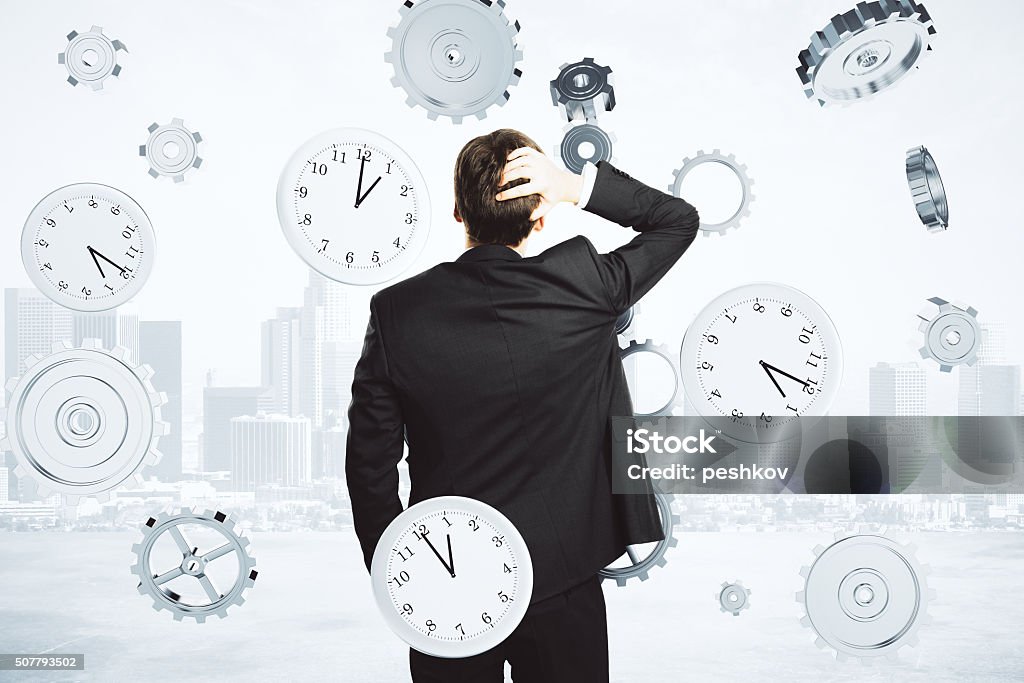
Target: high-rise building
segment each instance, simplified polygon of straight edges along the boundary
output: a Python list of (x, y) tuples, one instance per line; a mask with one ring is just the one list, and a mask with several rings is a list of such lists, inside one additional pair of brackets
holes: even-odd
[(936, 486), (940, 484), (942, 471), (936, 452), (929, 442), (928, 426), (924, 418), (927, 414), (927, 372), (916, 363), (880, 363), (869, 369), (869, 412), (871, 416), (904, 417), (909, 418), (899, 422), (889, 421), (889, 426), (897, 429), (889, 429), (875, 436), (885, 442), (893, 493), (902, 491), (915, 482), (922, 486)]
[(923, 416), (927, 414), (927, 375), (924, 369), (916, 363), (904, 363), (898, 364), (880, 363), (869, 370), (869, 414), (873, 416)]
[(162, 481), (169, 482), (180, 481), (182, 474), (182, 325), (180, 321), (143, 321), (138, 324), (139, 361), (153, 368), (154, 374), (151, 380), (155, 389), (166, 394), (167, 402), (161, 409), (161, 417), (170, 427), (169, 433), (160, 438), (159, 447), (162, 457), (157, 465), (146, 470), (147, 476), (155, 476)]
[(232, 488), (237, 491), (254, 491), (262, 485), (297, 486), (311, 483), (311, 424), (309, 418), (259, 414), (255, 416), (234, 417), (230, 421)]
[(299, 405), (300, 413), (310, 418), (314, 428), (329, 426), (348, 405), (345, 397), (350, 389), (340, 372), (344, 366), (345, 344), (353, 342), (346, 289), (341, 285), (310, 270), (309, 283), (305, 290), (301, 324), (300, 385), (301, 389)]
[(4, 503), (9, 502), (9, 472), (6, 466), (0, 466), (0, 503)]
[(231, 438), (231, 420), (236, 417), (249, 416), (264, 412), (272, 406), (271, 391), (265, 387), (205, 387), (203, 394), (203, 431), (202, 470), (206, 472), (229, 471), (232, 463)]
[(116, 346), (122, 346), (130, 351), (128, 360), (133, 364), (138, 364), (139, 360), (138, 350), (139, 346), (139, 315), (129, 304), (112, 310), (97, 312), (72, 312), (72, 343), (78, 347), (87, 339), (98, 339), (104, 348), (108, 350)]
[(72, 337), (72, 316), (69, 310), (55, 304), (35, 289), (18, 289), (10, 288), (5, 290), (4, 303), (5, 367), (5, 379), (20, 376), (24, 369), (23, 364), (25, 359), (32, 355), (49, 355), (53, 343), (59, 341), (70, 341)]
[(1006, 364), (1006, 332), (1004, 323), (986, 323), (982, 328), (982, 340), (977, 363), (973, 366), (963, 366), (959, 368), (958, 414), (962, 416), (1011, 416), (1020, 414), (1020, 402), (1021, 390), (1019, 366)]
[(270, 388), (272, 396), (272, 412), (297, 417), (302, 411), (300, 404), (300, 387), (301, 373), (300, 366), (302, 346), (301, 325), (303, 308), (278, 308), (276, 317), (263, 322), (261, 328), (261, 384)]

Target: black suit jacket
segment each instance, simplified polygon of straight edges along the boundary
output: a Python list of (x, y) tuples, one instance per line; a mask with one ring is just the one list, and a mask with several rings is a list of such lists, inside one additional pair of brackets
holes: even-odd
[(362, 355), (355, 369), (347, 446), (346, 472), (355, 528), (368, 566), (383, 530), (401, 512), (396, 465), (403, 457), (403, 432), (408, 431), (411, 504), (444, 494), (476, 498), (502, 511), (525, 537), (535, 566), (534, 602), (582, 583), (622, 554), (626, 545), (660, 540), (663, 534), (652, 496), (611, 494), (609, 417), (633, 414), (614, 328), (617, 316), (635, 303), (667, 273), (694, 240), (699, 224), (697, 211), (684, 200), (656, 191), (602, 161), (586, 210), (640, 232), (631, 242), (607, 254), (599, 254), (588, 239), (579, 235), (528, 259), (502, 245), (482, 245), (466, 251), (457, 261), (440, 265), (374, 295)]

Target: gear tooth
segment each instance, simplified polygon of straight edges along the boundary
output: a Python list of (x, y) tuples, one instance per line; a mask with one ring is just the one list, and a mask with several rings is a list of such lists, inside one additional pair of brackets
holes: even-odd
[(111, 74), (114, 77), (119, 77), (119, 73), (120, 74), (122, 69), (121, 65), (117, 64), (113, 67)]
[(18, 384), (19, 378), (17, 377), (13, 377), (8, 380), (5, 385), (5, 389), (10, 395), (14, 392)]
[(140, 145), (139, 148), (139, 156), (141, 157), (145, 157), (147, 153), (147, 146), (145, 145)]
[(178, 174), (180, 175), (174, 175), (172, 180), (176, 183), (180, 183), (184, 182), (185, 178), (183, 174)]
[(834, 532), (833, 537), (835, 541), (840, 541), (844, 539), (848, 536), (847, 532), (844, 530), (838, 530)]
[[(451, 122), (456, 125), (460, 125), (463, 120), (463, 116), (451, 116)], [(435, 113), (433, 120), (436, 120), (438, 117)]]
[(820, 554), (824, 552), (825, 548), (824, 546), (819, 544), (819, 545), (814, 546), (813, 553), (816, 557), (822, 555)]
[(817, 637), (814, 642), (815, 646), (822, 650), (825, 650), (827, 646), (825, 642), (821, 637)]
[(674, 536), (669, 538), (667, 541), (668, 547), (673, 548), (678, 546), (678, 541)]
[(800, 576), (806, 579), (809, 574), (810, 570), (810, 566), (804, 566), (800, 568), (799, 574)]
[(125, 347), (118, 345), (116, 345), (110, 353), (119, 360), (126, 363), (129, 359), (131, 354), (130, 350)]
[(183, 515), (190, 515), (192, 514), (192, 510), (190, 507), (186, 506), (182, 506), (181, 508), (180, 506), (180, 514)]
[(834, 659), (840, 663), (844, 663), (848, 661), (848, 657), (846, 654), (836, 651), (834, 654)]
[(90, 32), (95, 33), (103, 33), (103, 29), (99, 26), (93, 25), (91, 28)]
[(624, 578), (616, 578), (616, 583), (618, 587), (625, 587), (627, 584), (628, 579)]
[(151, 167), (148, 172), (149, 175), (155, 179), (159, 178), (159, 172), (155, 169)]
[(811, 628), (812, 626), (810, 619), (806, 615), (802, 617), (801, 616), (800, 623), (802, 626), (807, 628)]
[(21, 464), (17, 464), (14, 469), (14, 473), (16, 477), (20, 479), (24, 479), (27, 474), (24, 468)]
[(140, 487), (144, 485), (144, 480), (140, 472), (136, 472), (132, 474), (132, 479), (136, 487)]
[(135, 543), (137, 544), (133, 544), (131, 549), (133, 553), (138, 554), (141, 550), (141, 544)]
[(667, 559), (663, 556), (657, 559), (655, 563), (657, 567), (662, 567), (666, 566), (667, 562)]
[[(172, 615), (175, 621), (183, 622), (184, 615), (180, 613), (176, 612), (172, 612)], [(158, 606), (157, 604), (156, 609), (160, 609), (159, 604)]]
[(640, 580), (642, 582), (647, 581), (649, 578), (649, 572), (645, 570), (645, 571), (638, 572), (636, 575)]
[(65, 63), (65, 53), (59, 53), (58, 56), (58, 64), (64, 65)]
[(194, 161), (191, 167), (196, 169), (200, 168), (203, 162), (202, 158), (197, 156)]
[(153, 122), (147, 129), (148, 132), (152, 134), (153, 133), (160, 128), (159, 124), (155, 122)]

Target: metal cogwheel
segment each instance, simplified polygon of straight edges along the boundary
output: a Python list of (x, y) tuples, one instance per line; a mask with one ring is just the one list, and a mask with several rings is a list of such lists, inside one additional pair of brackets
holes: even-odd
[(738, 226), (744, 218), (750, 215), (750, 205), (755, 198), (752, 192), (752, 186), (754, 182), (748, 175), (746, 166), (738, 162), (733, 154), (723, 154), (719, 149), (715, 149), (709, 154), (700, 149), (694, 158), (684, 158), (681, 168), (673, 171), (674, 181), (667, 189), (676, 197), (682, 197), (681, 188), (685, 177), (697, 167), (706, 163), (716, 163), (724, 165), (736, 175), (741, 187), (742, 197), (739, 205), (734, 213), (726, 220), (720, 223), (714, 224), (701, 221), (700, 228), (705, 235), (715, 234), (723, 235), (730, 229)]
[(808, 98), (817, 99), (820, 105), (845, 104), (864, 99), (890, 87), (919, 65), (920, 60), (931, 50), (931, 37), (936, 32), (929, 14), (923, 5), (912, 0), (879, 0), (871, 2), (859, 2), (855, 8), (843, 14), (834, 16), (826, 27), (812, 35), (809, 46), (798, 55), (799, 65), (796, 70)]
[(673, 393), (666, 403), (653, 412), (645, 413), (635, 412), (636, 417), (659, 417), (672, 415), (675, 408), (681, 407), (682, 403), (681, 381), (679, 371), (675, 358), (675, 354), (671, 353), (667, 347), (656, 344), (650, 339), (640, 342), (634, 339), (630, 341), (627, 347), (620, 349), (620, 360), (624, 361), (628, 357), (640, 353), (652, 353), (662, 358), (670, 367), (673, 374)]
[(173, 118), (169, 124), (161, 125), (154, 122), (148, 127), (149, 136), (147, 143), (139, 147), (139, 156), (145, 157), (150, 166), (149, 173), (155, 180), (161, 176), (173, 178), (176, 183), (184, 182), (186, 172), (193, 168), (198, 169), (203, 161), (198, 153), (198, 146), (202, 139), (200, 133), (189, 131), (181, 118)]
[(599, 112), (611, 112), (616, 105), (611, 68), (596, 64), (593, 58), (588, 57), (579, 62), (563, 64), (557, 77), (550, 82), (550, 91), (553, 104), (563, 110), (567, 120), (571, 122), (582, 118), (589, 122), (595, 121)]
[(920, 219), (930, 232), (940, 232), (948, 227), (949, 214), (945, 188), (933, 157), (924, 146), (918, 146), (906, 151), (906, 175), (917, 213)]
[(734, 616), (739, 616), (741, 611), (750, 608), (750, 597), (752, 590), (745, 588), (740, 580), (732, 582), (723, 582), (720, 589), (714, 593), (714, 598), (719, 604), (721, 613), (730, 613)]
[(631, 328), (635, 315), (635, 307), (631, 307), (617, 317), (615, 325), (615, 330), (617, 335), (623, 335)]
[(465, 116), (473, 115), (483, 120), (490, 105), (505, 105), (510, 96), (508, 88), (518, 83), (522, 73), (516, 65), (524, 57), (516, 42), (520, 27), (519, 22), (511, 23), (503, 13), (505, 0), (420, 0), (415, 3), (407, 0), (399, 9), (401, 16), (398, 24), (388, 29), (387, 34), (392, 41), (391, 51), (385, 54), (385, 61), (394, 66), (392, 84), (405, 90), (409, 107), (418, 105), (426, 109), (431, 121), (444, 115), (458, 125)]
[[(130, 569), (139, 579), (138, 592), (153, 598), (155, 610), (165, 609), (171, 612), (174, 619), (181, 622), (187, 616), (203, 624), (208, 616), (226, 617), (229, 606), (244, 604), (244, 592), (254, 585), (257, 575), (255, 558), (248, 552), (249, 540), (235, 530), (235, 523), (223, 513), (207, 510), (200, 515), (185, 507), (177, 514), (162, 513), (146, 520), (143, 541), (131, 547), (138, 561)], [(209, 565), (217, 559), (233, 555), (236, 562), (236, 577), (227, 592), (219, 591), (208, 574)], [(181, 562), (161, 572), (154, 572), (152, 564), (154, 549), (166, 533), (172, 540), (176, 551), (172, 550), (175, 560), (180, 552)], [(183, 526), (196, 526), (215, 531), (226, 542), (203, 552), (191, 542), (183, 530)], [(194, 601), (175, 591), (171, 586), (184, 590), (187, 584), (198, 583), (206, 597), (205, 601)]]
[(82, 496), (92, 496), (102, 501), (109, 499), (109, 491), (132, 478), (141, 483), (141, 467), (159, 462), (160, 454), (157, 448), (159, 436), (168, 434), (168, 425), (160, 420), (160, 406), (166, 403), (166, 396), (155, 391), (150, 381), (153, 373), (149, 366), (131, 366), (128, 349), (117, 347), (110, 352), (104, 351), (97, 340), (86, 340), (79, 349), (61, 341), (54, 344), (50, 355), (27, 358), (25, 375), (8, 381), (7, 436), (0, 449), (12, 451), (16, 462), (15, 475), (35, 484), (37, 494), (44, 497), (54, 494), (62, 495), (66, 504), (75, 505)]
[(614, 146), (617, 140), (614, 134), (607, 132), (595, 124), (591, 123), (571, 124), (564, 129), (564, 135), (556, 150), (556, 157), (560, 159), (567, 169), (576, 174), (581, 174), (588, 162), (596, 164), (600, 161), (614, 162), (613, 154)]
[(919, 331), (924, 335), (924, 344), (919, 350), (921, 357), (926, 359), (930, 358), (938, 363), (942, 372), (950, 372), (953, 366), (964, 365), (974, 365), (981, 345), (981, 329), (977, 319), (978, 310), (961, 303), (952, 303), (938, 297), (927, 299), (931, 305), (918, 313), (919, 323)]
[(804, 589), (796, 594), (796, 600), (804, 605), (805, 614), (800, 622), (817, 633), (816, 644), (821, 648), (832, 647), (838, 660), (853, 656), (865, 659), (883, 656), (895, 659), (901, 646), (917, 644), (917, 630), (929, 621), (926, 608), (935, 595), (926, 585), (927, 569), (916, 560), (914, 546), (900, 544), (883, 535), (846, 535), (839, 532), (834, 543), (827, 547), (819, 546), (814, 549), (815, 561), (800, 572), (804, 580)]
[(58, 63), (65, 66), (69, 74), (67, 80), (73, 86), (83, 83), (95, 91), (101, 90), (106, 79), (112, 76), (117, 77), (122, 70), (117, 61), (117, 53), (121, 51), (128, 52), (126, 46), (119, 40), (112, 40), (105, 35), (101, 27), (94, 26), (84, 34), (73, 31), (67, 35), (68, 44), (64, 52), (58, 54)]
[(625, 587), (630, 579), (637, 578), (641, 581), (646, 581), (652, 568), (665, 566), (667, 562), (665, 555), (669, 548), (676, 547), (678, 542), (674, 535), (674, 527), (679, 521), (679, 517), (673, 513), (671, 505), (672, 496), (660, 492), (654, 494), (659, 511), (663, 531), (664, 539), (654, 544), (650, 552), (642, 558), (637, 555), (633, 546), (627, 546), (626, 552), (630, 565), (626, 567), (607, 567), (600, 570), (598, 574), (602, 582), (606, 580), (615, 580), (618, 587)]

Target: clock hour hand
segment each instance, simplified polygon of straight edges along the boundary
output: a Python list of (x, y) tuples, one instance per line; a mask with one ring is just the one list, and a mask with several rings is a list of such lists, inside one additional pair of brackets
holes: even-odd
[(87, 245), (87, 249), (102, 277), (106, 280), (106, 275), (98, 259), (102, 259), (115, 268), (119, 270), (122, 275), (125, 273), (125, 269), (112, 261), (110, 259), (100, 252), (91, 247), (91, 245)]
[(451, 540), (450, 534), (447, 535), (448, 557), (448, 566), (454, 579), (455, 576), (453, 554), (452, 553)]
[(358, 198), (356, 204), (357, 209), (361, 204), (377, 185), (380, 182), (381, 178), (380, 175), (371, 185), (362, 196)]
[(366, 159), (363, 157), (360, 164), (359, 173), (354, 207), (358, 208), (361, 201), (362, 193), (362, 184)]
[[(421, 537), (427, 544), (444, 567), (447, 572), (454, 578), (455, 576), (453, 569), (444, 559), (430, 541), (427, 534), (423, 534)], [(450, 543), (450, 536), (449, 538), (449, 545)]]

